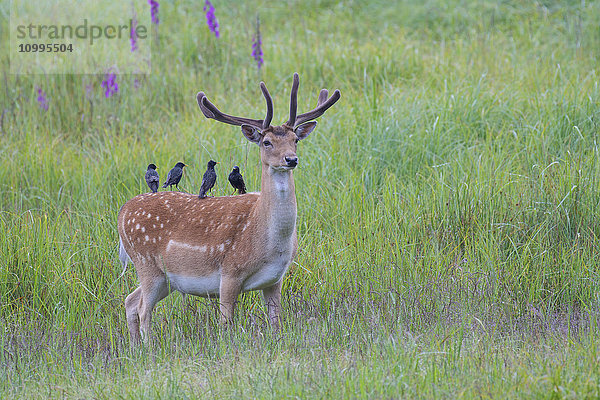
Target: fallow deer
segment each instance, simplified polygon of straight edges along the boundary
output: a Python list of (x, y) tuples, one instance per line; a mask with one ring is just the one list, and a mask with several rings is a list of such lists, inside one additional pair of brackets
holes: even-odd
[(297, 144), (314, 130), (317, 118), (341, 98), (337, 89), (330, 98), (326, 89), (321, 89), (316, 109), (297, 116), (298, 74), (294, 74), (291, 94), (289, 119), (281, 126), (270, 126), (273, 115), (273, 101), (264, 83), (259, 84), (267, 105), (267, 114), (263, 120), (236, 117), (222, 113), (201, 91), (197, 95), (197, 102), (205, 117), (229, 124), (239, 126), (247, 139), (259, 146), (262, 166), (261, 191), (235, 196), (211, 197), (199, 199), (197, 195), (170, 191), (138, 195), (124, 204), (118, 215), (118, 229), (120, 240), (119, 255), (124, 268), (130, 260), (135, 268), (141, 285), (125, 299), (126, 316), (132, 342), (147, 341), (150, 331), (152, 311), (155, 305), (172, 291), (206, 297), (219, 297), (222, 324), (226, 324), (232, 320), (237, 297), (241, 292), (262, 290), (270, 321), (276, 331), (279, 327), (282, 279), (297, 251), (296, 217), (297, 213), (293, 169), (298, 165)]

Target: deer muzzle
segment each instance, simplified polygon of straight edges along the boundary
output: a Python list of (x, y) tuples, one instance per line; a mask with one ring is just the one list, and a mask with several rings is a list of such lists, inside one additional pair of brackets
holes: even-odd
[(290, 157), (286, 156), (285, 159), (286, 162), (288, 167), (293, 168), (295, 168), (298, 164), (298, 157), (296, 156)]

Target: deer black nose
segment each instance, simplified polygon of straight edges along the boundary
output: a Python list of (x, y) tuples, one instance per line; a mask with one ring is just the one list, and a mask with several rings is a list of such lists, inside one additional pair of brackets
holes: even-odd
[(285, 161), (286, 161), (288, 166), (291, 167), (296, 167), (298, 163), (298, 158), (296, 157), (285, 157)]

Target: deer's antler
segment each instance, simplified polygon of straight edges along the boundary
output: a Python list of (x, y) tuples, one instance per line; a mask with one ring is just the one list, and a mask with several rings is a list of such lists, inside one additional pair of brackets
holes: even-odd
[[(260, 84), (261, 90), (266, 101), (267, 109), (266, 117), (262, 120), (232, 116), (221, 112), (214, 104), (209, 101), (204, 92), (197, 93), (197, 101), (201, 110), (206, 117), (225, 123), (238, 126), (243, 124), (252, 126), (261, 131), (263, 131), (270, 127), (273, 116), (273, 100), (265, 85), (262, 81)], [(332, 96), (328, 97), (328, 89), (321, 89), (318, 99), (317, 107), (310, 111), (297, 116), (297, 96), (299, 85), (299, 77), (297, 73), (294, 73), (293, 82), (290, 99), (290, 109), (289, 118), (285, 125), (291, 127), (295, 127), (305, 122), (316, 119), (322, 115), (341, 98), (340, 90), (335, 90)]]
[(297, 126), (303, 123), (317, 118), (324, 114), (324, 112), (338, 101), (341, 95), (337, 89), (332, 96), (328, 100), (328, 89), (321, 89), (318, 99), (317, 107), (309, 112), (297, 116), (297, 95), (299, 84), (299, 77), (297, 73), (294, 74), (290, 100), (290, 114), (286, 125), (293, 127)]
[(297, 95), (299, 84), (299, 75), (296, 73), (294, 73), (293, 82), (291, 93), (290, 102), (290, 112), (288, 121), (286, 123), (288, 126), (293, 127), (295, 126), (296, 117), (297, 113)]
[(197, 95), (197, 101), (200, 108), (205, 117), (213, 119), (225, 123), (238, 126), (245, 124), (252, 126), (260, 130), (264, 130), (269, 127), (273, 117), (273, 101), (271, 96), (268, 91), (264, 82), (261, 82), (260, 86), (267, 105), (267, 112), (266, 117), (262, 120), (234, 116), (226, 114), (220, 111), (214, 104), (209, 101), (204, 92), (199, 92)]
[(317, 118), (324, 114), (326, 110), (332, 106), (340, 99), (341, 95), (340, 91), (336, 89), (331, 97), (327, 98), (328, 94), (328, 90), (323, 88), (320, 92), (318, 99), (317, 107), (310, 111), (297, 116), (295, 119), (295, 123), (294, 126), (297, 126), (303, 123)]

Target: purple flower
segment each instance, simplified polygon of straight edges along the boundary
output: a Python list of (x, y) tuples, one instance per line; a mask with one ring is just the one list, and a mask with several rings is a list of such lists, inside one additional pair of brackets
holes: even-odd
[(133, 10), (133, 16), (131, 21), (130, 30), (130, 36), (131, 52), (133, 52), (138, 49), (137, 39), (137, 35), (136, 31), (138, 23), (136, 13), (134, 8)]
[(152, 23), (153, 23), (157, 25), (159, 24), (158, 11), (159, 5), (158, 1), (154, 0), (148, 0), (149, 6), (150, 4), (150, 8)]
[(102, 81), (101, 85), (105, 90), (105, 97), (108, 98), (115, 94), (117, 94), (119, 90), (118, 85), (116, 82), (116, 74), (111, 72), (112, 73), (107, 73), (105, 80)]
[(219, 26), (218, 21), (214, 13), (214, 8), (212, 4), (209, 0), (205, 0), (205, 4), (203, 8), (206, 14), (206, 18), (207, 24), (211, 32), (213, 32), (217, 38), (220, 36), (219, 31)]
[(42, 89), (41, 87), (36, 87), (37, 95), (38, 93), (37, 99), (39, 107), (45, 111), (48, 111), (49, 107), (48, 99), (47, 98), (45, 93)]
[(257, 15), (256, 29), (256, 33), (253, 41), (252, 48), (252, 57), (256, 60), (258, 69), (260, 70), (261, 66), (264, 64), (262, 47), (262, 43), (260, 29), (260, 21)]

